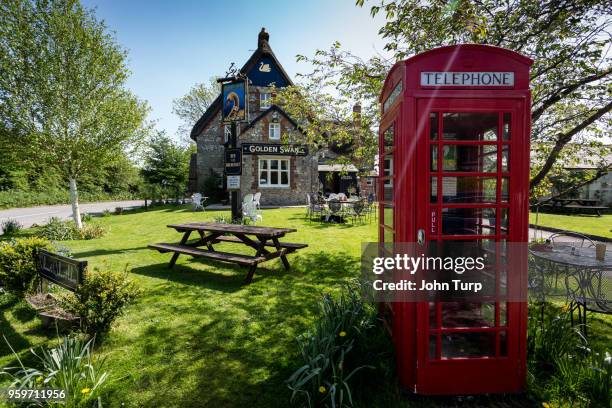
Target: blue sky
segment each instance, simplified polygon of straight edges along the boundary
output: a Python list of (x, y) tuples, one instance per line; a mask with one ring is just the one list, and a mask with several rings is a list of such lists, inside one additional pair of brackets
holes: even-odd
[(157, 120), (157, 127), (175, 137), (180, 121), (171, 111), (172, 100), (185, 94), (194, 83), (207, 81), (212, 76), (224, 74), (231, 62), (241, 66), (257, 47), (257, 33), (264, 27), (270, 34), (270, 45), (292, 79), (299, 72), (308, 72), (308, 65), (294, 61), (296, 53), (311, 56), (317, 48), (327, 48), (337, 39), (347, 49), (362, 57), (383, 53), (383, 42), (376, 33), (382, 24), (381, 18), (371, 19), (368, 8), (355, 7), (353, 0), (274, 1), (270, 0), (246, 1), (185, 1), (97, 0), (82, 0), (86, 7), (95, 8), (98, 19), (104, 19), (110, 30), (114, 31), (118, 41), (129, 53), (129, 64), (132, 74), (128, 84), (135, 94), (148, 101), (152, 108), (150, 119)]

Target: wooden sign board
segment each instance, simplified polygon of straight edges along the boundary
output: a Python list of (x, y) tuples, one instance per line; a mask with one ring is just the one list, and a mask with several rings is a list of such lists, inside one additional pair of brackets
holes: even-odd
[(232, 175), (241, 175), (242, 171), (242, 152), (240, 148), (228, 148), (225, 152), (225, 174), (229, 176)]
[(51, 282), (71, 291), (75, 291), (78, 285), (84, 281), (85, 273), (87, 266), (87, 262), (73, 259), (60, 255), (49, 252), (45, 250), (39, 249), (36, 253), (36, 263), (39, 275), (43, 278)]

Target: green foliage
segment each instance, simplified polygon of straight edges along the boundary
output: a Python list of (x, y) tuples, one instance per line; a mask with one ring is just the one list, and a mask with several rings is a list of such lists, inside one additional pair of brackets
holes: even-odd
[[(126, 61), (126, 52), (119, 47), (103, 22), (96, 19), (94, 12), (84, 7), (77, 0), (39, 1), (18, 0), (3, 5), (0, 15), (0, 80), (0, 115), (2, 122), (0, 137), (20, 152), (18, 156), (38, 162), (46, 168), (53, 168), (61, 177), (63, 183), (73, 186), (72, 202), (77, 203), (76, 182), (98, 172), (100, 168), (120, 157), (144, 135), (143, 124), (148, 108), (128, 90), (126, 84), (129, 73)], [(76, 225), (81, 226), (80, 216), (75, 212)]]
[(84, 283), (72, 294), (68, 294), (61, 299), (62, 307), (80, 317), (82, 330), (89, 334), (102, 334), (108, 331), (115, 319), (123, 314), (126, 307), (134, 301), (139, 295), (140, 291), (128, 277), (127, 270), (123, 272), (105, 271), (96, 269), (87, 273)]
[(539, 320), (540, 315), (539, 311), (533, 310), (529, 319), (528, 334), (528, 376), (529, 388), (535, 393), (549, 401), (558, 403), (562, 406), (583, 407), (610, 407), (612, 403), (612, 359), (608, 351), (596, 350), (592, 349), (577, 327), (572, 327), (569, 313), (565, 311), (559, 314), (553, 309), (553, 316), (545, 317), (543, 322)]
[(177, 197), (183, 194), (187, 186), (190, 160), (193, 147), (185, 147), (178, 144), (165, 134), (160, 132), (152, 137), (148, 143), (144, 156), (144, 165), (142, 171), (143, 176), (148, 183), (160, 186), (165, 189), (170, 196)]
[[(40, 205), (45, 205), (66, 204), (70, 203), (70, 195), (68, 190), (54, 189), (56, 190), (44, 190), (31, 191), (27, 190), (12, 190), (0, 191), (0, 208), (11, 208), (28, 207)], [(93, 192), (83, 191), (79, 191), (80, 202), (90, 202), (116, 200), (129, 200), (139, 198), (138, 192), (125, 192), (109, 193), (102, 191)]]
[[(465, 43), (486, 44), (510, 49), (532, 58), (534, 62), (531, 68), (532, 110), (532, 151), (531, 184), (533, 197), (547, 194), (551, 185), (548, 175), (561, 174), (563, 167), (590, 157), (596, 166), (609, 169), (610, 164), (603, 159), (612, 151), (605, 138), (611, 131), (612, 89), (609, 84), (612, 73), (612, 59), (608, 50), (611, 23), (608, 0), (584, 0), (553, 2), (538, 1), (460, 0), (374, 0), (370, 2), (356, 0), (358, 7), (370, 3), (370, 14), (384, 19), (379, 32), (391, 57), (374, 56), (365, 60), (344, 49), (337, 41), (325, 50), (317, 50), (312, 57), (299, 55), (297, 60), (307, 62), (312, 68), (298, 88), (279, 91), (280, 96), (287, 98), (288, 103), (283, 105), (300, 119), (310, 121), (305, 127), (309, 141), (316, 139), (323, 143), (327, 137), (343, 142), (353, 141), (359, 155), (371, 155), (373, 150), (367, 147), (371, 142), (363, 132), (349, 132), (346, 127), (350, 122), (350, 106), (357, 101), (361, 102), (363, 123), (372, 128), (378, 128), (380, 107), (378, 101), (384, 79), (394, 63), (436, 47)], [(330, 122), (331, 118), (339, 119), (340, 126)]]
[(96, 406), (101, 408), (101, 403), (98, 397), (101, 390), (108, 377), (108, 373), (104, 371), (105, 360), (94, 357), (94, 338), (85, 341), (77, 337), (63, 337), (58, 346), (50, 349), (41, 348), (38, 352), (32, 350), (38, 364), (38, 368), (27, 368), (17, 354), (9, 344), (15, 358), (20, 365), (16, 367), (8, 367), (2, 370), (1, 374), (10, 378), (11, 386), (19, 389), (26, 388), (51, 388), (64, 390), (66, 394), (66, 403), (56, 405), (68, 408), (87, 406)]
[(88, 240), (102, 237), (106, 233), (106, 229), (100, 225), (95, 223), (90, 223), (84, 224), (80, 230), (73, 221), (64, 221), (57, 217), (51, 217), (45, 226), (40, 227), (36, 234), (40, 236), (52, 241), (81, 240)]
[(353, 401), (350, 380), (361, 369), (369, 367), (357, 358), (352, 360), (348, 358), (355, 343), (364, 342), (366, 332), (372, 327), (375, 316), (374, 308), (364, 301), (361, 291), (361, 287), (357, 282), (346, 286), (339, 297), (333, 297), (327, 293), (319, 305), (319, 313), (314, 329), (299, 336), (297, 340), (304, 365), (297, 369), (286, 382), (292, 391), (291, 402), (300, 401), (309, 406), (353, 407)]
[(22, 229), (24, 227), (17, 220), (13, 219), (6, 219), (0, 223), (0, 228), (2, 232), (2, 235), (9, 236), (13, 235)]
[(177, 99), (173, 100), (172, 107), (172, 112), (180, 118), (182, 122), (178, 129), (178, 133), (185, 142), (192, 143), (190, 136), (191, 131), (195, 123), (197, 122), (221, 91), (219, 84), (213, 76), (208, 83), (197, 83), (183, 96)]
[(0, 282), (9, 290), (22, 294), (33, 288), (36, 278), (36, 265), (34, 257), (35, 250), (42, 249), (52, 250), (52, 245), (48, 240), (41, 238), (33, 237), (16, 239), (9, 241), (0, 242)]

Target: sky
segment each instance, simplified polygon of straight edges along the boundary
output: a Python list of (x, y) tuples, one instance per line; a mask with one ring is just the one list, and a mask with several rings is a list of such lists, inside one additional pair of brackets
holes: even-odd
[(382, 23), (381, 17), (371, 18), (367, 4), (363, 8), (355, 6), (354, 0), (339, 0), (275, 1), (271, 0), (243, 1), (191, 1), (183, 0), (169, 1), (115, 0), (83, 0), (84, 5), (95, 10), (98, 19), (104, 20), (109, 29), (114, 32), (118, 43), (128, 51), (128, 63), (132, 74), (127, 85), (139, 98), (147, 100), (152, 109), (149, 119), (157, 121), (157, 128), (178, 139), (179, 118), (172, 113), (172, 101), (187, 93), (191, 86), (199, 82), (208, 82), (210, 77), (224, 75), (232, 61), (241, 67), (257, 47), (257, 35), (263, 26), (270, 35), (270, 45), (278, 59), (293, 80), (296, 74), (309, 72), (308, 64), (295, 62), (297, 53), (312, 57), (316, 49), (328, 49), (334, 41), (339, 41), (344, 48), (363, 58), (379, 53), (385, 55), (383, 42), (377, 33)]

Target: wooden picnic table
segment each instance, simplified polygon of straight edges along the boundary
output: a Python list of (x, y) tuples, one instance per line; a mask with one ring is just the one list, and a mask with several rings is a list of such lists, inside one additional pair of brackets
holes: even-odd
[(544, 204), (541, 208), (559, 212), (570, 213), (588, 213), (595, 214), (599, 216), (604, 212), (608, 211), (608, 207), (599, 205), (599, 200), (595, 199), (577, 198), (552, 198), (548, 203)]
[[(167, 226), (184, 234), (179, 244), (161, 243), (148, 245), (149, 247), (163, 253), (170, 252), (174, 253), (169, 263), (169, 268), (172, 268), (181, 254), (238, 264), (249, 268), (245, 281), (250, 284), (258, 264), (268, 260), (280, 257), (286, 270), (290, 268), (286, 255), (294, 252), (299, 249), (307, 247), (308, 244), (284, 242), (279, 241), (287, 234), (298, 230), (291, 228), (279, 228), (259, 226), (240, 225), (209, 222), (193, 222), (184, 224), (171, 224)], [(243, 244), (255, 250), (255, 255), (247, 255), (236, 253), (217, 251), (213, 245), (223, 242)], [(200, 236), (196, 241), (189, 242), (189, 238), (194, 231)]]

